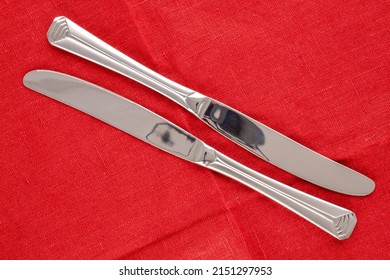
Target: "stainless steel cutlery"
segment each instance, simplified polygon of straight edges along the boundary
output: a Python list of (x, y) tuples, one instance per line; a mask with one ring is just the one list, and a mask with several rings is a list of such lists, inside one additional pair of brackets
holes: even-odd
[[(26, 74), (23, 80), (25, 86), (88, 114), (94, 117), (173, 155), (215, 171), (233, 179), (264, 195), (299, 215), (340, 240), (349, 238), (356, 224), (356, 217), (353, 212), (295, 189), (248, 168), (214, 149), (180, 127), (139, 105), (117, 94), (85, 81), (62, 73), (46, 70), (35, 70)], [(218, 101), (179, 84), (155, 72), (127, 56), (93, 35), (65, 17), (55, 18), (46, 35), (51, 44), (112, 70), (136, 81), (158, 92), (179, 104), (224, 136), (261, 158), (295, 175), (315, 184), (334, 191), (351, 195), (367, 195), (374, 190), (375, 184), (371, 179), (353, 170), (315, 152), (236, 110)]]
[(48, 40), (53, 45), (101, 65), (143, 84), (169, 98), (184, 107), (218, 132), (263, 159), (295, 175), (320, 186), (338, 192), (351, 195), (366, 195), (372, 192), (375, 186), (374, 182), (369, 178), (349, 168), (327, 158), (315, 152), (238, 111), (231, 108), (220, 102), (170, 80), (140, 64), (88, 32), (64, 16), (55, 18), (47, 33)]
[(356, 224), (356, 217), (353, 212), (295, 189), (248, 168), (233, 160), (209, 146), (186, 131), (158, 115), (133, 102), (105, 89), (71, 76), (56, 72), (44, 70), (36, 70), (26, 74), (23, 80), (25, 86), (88, 114), (146, 142), (162, 150), (225, 175), (257, 191), (294, 212), (340, 240), (348, 238), (351, 234)]

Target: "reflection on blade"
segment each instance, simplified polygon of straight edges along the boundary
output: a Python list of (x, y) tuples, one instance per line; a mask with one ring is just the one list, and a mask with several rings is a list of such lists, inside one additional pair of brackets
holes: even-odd
[(30, 72), (25, 76), (24, 81), (26, 86), (52, 98), (62, 102), (99, 119), (138, 138), (151, 144), (165, 151), (194, 162), (202, 161), (204, 143), (194, 138), (192, 135), (169, 122), (164, 122), (164, 119), (140, 106), (114, 93), (102, 88), (73, 77), (52, 71), (39, 70)]
[(237, 142), (251, 150), (256, 152), (259, 156), (268, 161), (270, 160), (264, 154), (261, 150), (261, 146), (265, 144), (265, 136), (262, 130), (247, 118), (225, 106), (216, 102), (211, 102), (204, 113), (203, 118), (207, 123), (223, 134), (229, 138), (233, 139)]
[(273, 164), (295, 175), (315, 184), (319, 185), (334, 191), (352, 195), (366, 195), (370, 193), (374, 190), (375, 184), (373, 180), (353, 170), (319, 154), (283, 135), (237, 111), (217, 101), (208, 98), (203, 104), (199, 106), (196, 114), (211, 127), (251, 152)]
[(146, 139), (152, 144), (158, 147), (164, 147), (172, 153), (181, 155), (187, 157), (190, 153), (194, 143), (196, 139), (190, 135), (186, 133), (169, 123), (158, 123), (148, 135), (146, 135)]
[(372, 192), (375, 186), (374, 182), (367, 177), (325, 157), (305, 147), (259, 122), (252, 119), (248, 116), (202, 94), (177, 83), (157, 73), (114, 48), (65, 17), (62, 16), (55, 18), (47, 33), (50, 44), (96, 63), (136, 81), (158, 92), (182, 106), (220, 133), (256, 155), (285, 170), (308, 181), (328, 189), (347, 194), (356, 195), (366, 195)]
[(184, 130), (135, 103), (107, 90), (74, 77), (51, 71), (40, 70), (27, 73), (23, 80), (25, 86), (93, 116), (125, 132), (176, 156), (183, 158), (225, 175), (259, 192), (301, 216), (340, 240), (350, 237), (356, 223), (355, 214), (349, 210), (327, 202), (285, 185), (262, 174), (256, 172), (238, 163), (210, 147)]

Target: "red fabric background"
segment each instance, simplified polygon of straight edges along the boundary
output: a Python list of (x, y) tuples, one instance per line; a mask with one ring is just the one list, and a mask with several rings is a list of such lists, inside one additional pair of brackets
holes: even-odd
[[(2, 1), (0, 13), (1, 84), (0, 123), (0, 259), (389, 259), (390, 203), (389, 143), (390, 97), (390, 9), (388, 1), (346, 1), (342, 0), (312, 1), (169, 1), (27, 1)], [(27, 89), (22, 84), (23, 74), (32, 69), (50, 69), (77, 76), (116, 92), (152, 110), (179, 125), (227, 155), (256, 170), (294, 187), (354, 211), (359, 219), (351, 239), (339, 241), (287, 210), (257, 193), (229, 179), (156, 149), (91, 117)], [(138, 61), (176, 81), (236, 108), (305, 145), (374, 179), (377, 189), (368, 197), (346, 196), (316, 187), (255, 157), (212, 130), (178, 105), (135, 82), (49, 45), (45, 35), (54, 17), (64, 15)]]

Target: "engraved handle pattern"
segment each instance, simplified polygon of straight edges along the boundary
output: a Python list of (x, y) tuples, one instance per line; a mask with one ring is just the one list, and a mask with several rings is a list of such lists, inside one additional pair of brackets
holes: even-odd
[(340, 240), (348, 238), (352, 233), (357, 221), (355, 214), (349, 210), (310, 195), (286, 185), (248, 168), (215, 150), (215, 157), (214, 159), (204, 163), (206, 167), (225, 175), (249, 187), (291, 210), (330, 234)]
[(194, 91), (179, 84), (155, 72), (127, 56), (90, 33), (65, 17), (61, 16), (54, 19), (52, 24), (47, 32), (47, 36), (50, 43), (55, 46), (98, 64), (134, 80), (162, 94), (186, 108), (188, 107), (186, 103), (186, 97), (194, 93)]
[[(236, 180), (259, 192), (291, 210), (319, 227), (340, 240), (348, 238), (351, 234), (356, 224), (356, 215), (351, 211), (319, 199), (287, 186), (262, 174), (256, 172), (238, 163), (216, 151), (216, 156), (215, 160), (202, 164), (209, 168)], [(128, 57), (80, 27), (65, 17), (56, 17), (49, 29), (47, 35), (49, 42), (53, 45), (110, 69), (145, 85), (168, 97), (183, 106), (188, 107), (187, 99), (190, 95), (194, 95), (194, 91), (178, 84), (166, 78)], [(199, 95), (201, 101), (203, 96)]]

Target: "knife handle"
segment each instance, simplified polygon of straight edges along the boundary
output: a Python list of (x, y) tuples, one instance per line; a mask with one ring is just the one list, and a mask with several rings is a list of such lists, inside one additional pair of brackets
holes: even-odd
[[(155, 72), (127, 56), (90, 33), (62, 15), (55, 18), (47, 33), (48, 40), (53, 45), (67, 51), (105, 67), (134, 80), (162, 94), (186, 108), (188, 108), (186, 97), (194, 93), (194, 91), (179, 84)], [(201, 95), (197, 93), (198, 97)]]
[(249, 187), (291, 210), (335, 237), (340, 240), (348, 238), (351, 234), (356, 224), (357, 220), (355, 214), (351, 211), (315, 197), (286, 185), (248, 168), (219, 152), (214, 150), (215, 155), (212, 160), (204, 163), (205, 166), (217, 172), (225, 175)]

